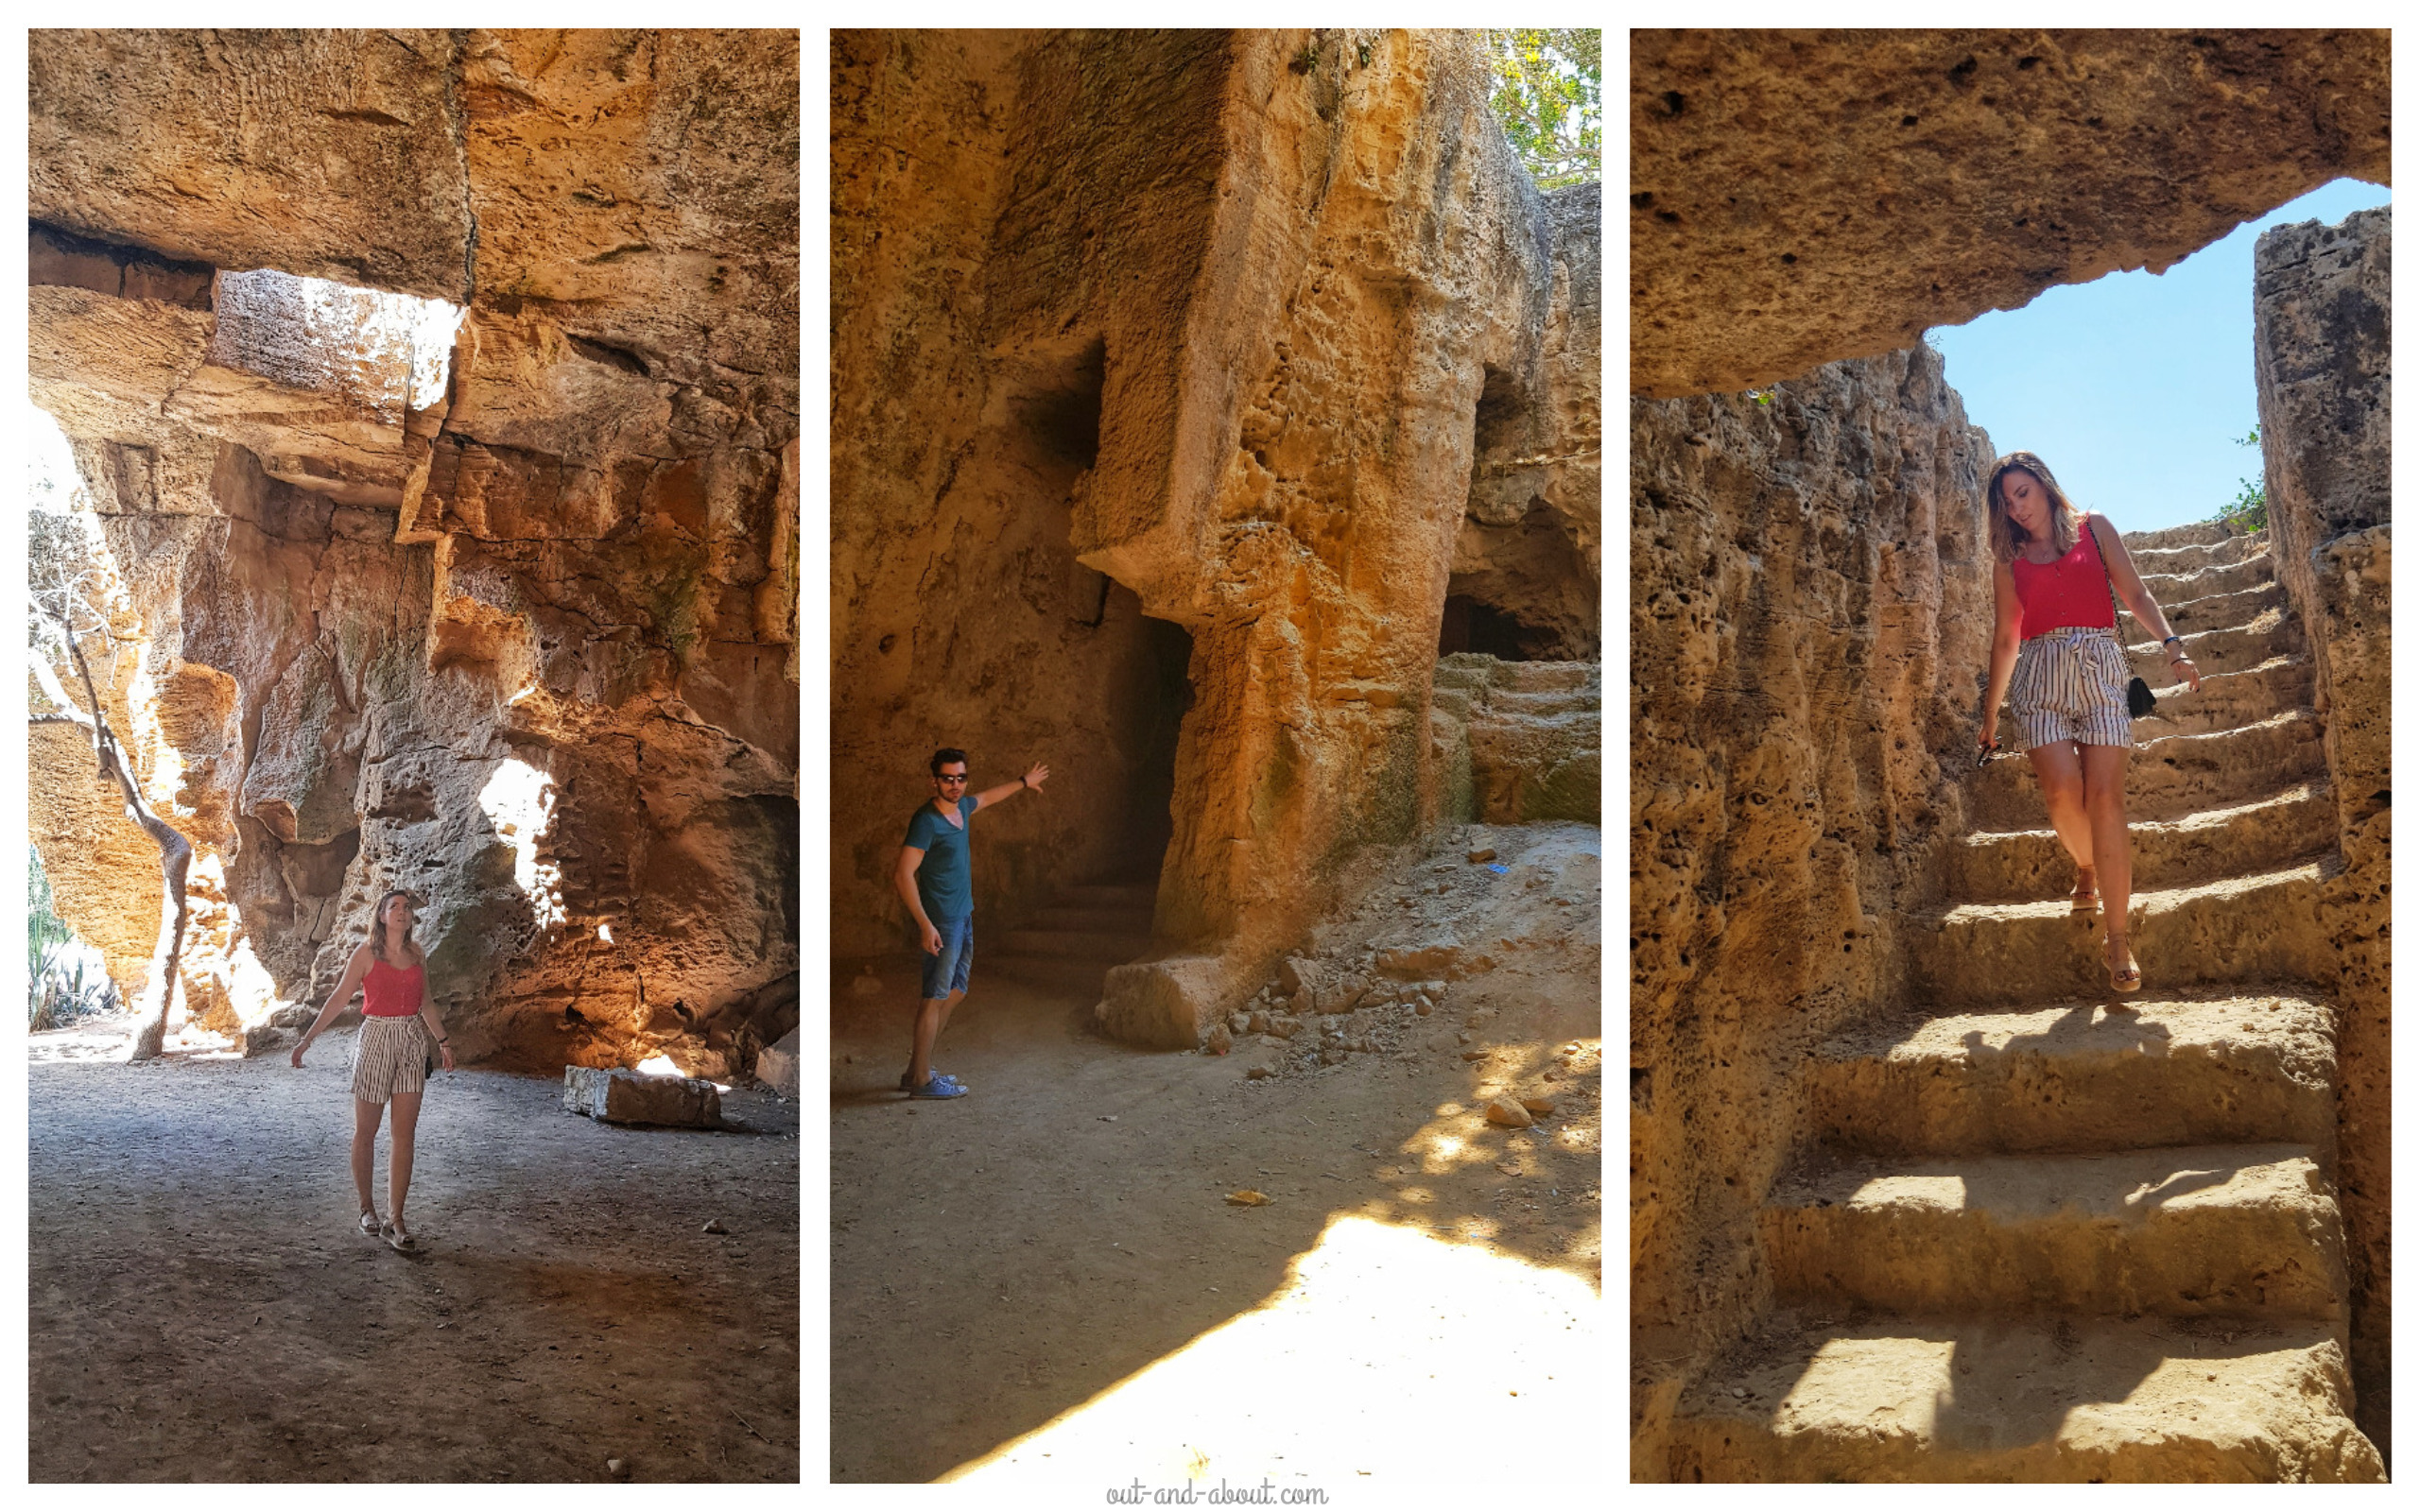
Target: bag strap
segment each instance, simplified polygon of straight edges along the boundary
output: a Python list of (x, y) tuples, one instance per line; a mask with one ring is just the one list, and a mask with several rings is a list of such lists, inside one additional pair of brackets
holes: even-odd
[(2100, 546), (2097, 535), (2092, 529), (2089, 515), (2083, 528), (2091, 539), (2096, 556), (2103, 569), (2104, 585), (2109, 593), (2113, 610), (2113, 635), (2119, 644), (2121, 656), (2132, 662), (2120, 622), (2124, 611), (2115, 593), (2114, 582), (2105, 554)]

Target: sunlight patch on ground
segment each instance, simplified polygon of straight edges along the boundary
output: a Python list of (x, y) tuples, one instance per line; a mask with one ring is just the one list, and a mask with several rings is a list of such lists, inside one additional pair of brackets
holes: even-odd
[(1091, 1499), (1139, 1479), (1146, 1488), (1245, 1489), (1270, 1482), (1272, 1502), (1290, 1488), (1322, 1487), (1333, 1497), (1379, 1482), (1501, 1481), (1511, 1453), (1579, 1454), (1602, 1442), (1607, 1419), (1597, 1328), (1602, 1301), (1581, 1277), (1362, 1217), (1336, 1218), (1272, 1297), (1028, 1435), (941, 1477), (990, 1486), (1071, 1486)]
[(479, 794), (479, 805), (498, 835), (513, 850), (515, 883), (529, 899), (541, 928), (561, 923), (566, 915), (561, 901), (562, 878), (559, 867), (539, 858), (539, 843), (551, 825), (556, 799), (552, 777), (517, 759), (509, 758), (500, 763)]

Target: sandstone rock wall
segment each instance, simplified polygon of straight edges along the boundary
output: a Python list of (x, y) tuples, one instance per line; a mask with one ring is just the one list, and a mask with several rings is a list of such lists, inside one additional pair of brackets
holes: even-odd
[(2353, 1362), (2360, 1422), (2375, 1442), (2389, 1443), (2391, 1323), (2390, 833), (2391, 744), (2390, 211), (2360, 211), (2336, 227), (2307, 223), (2265, 232), (2256, 248), (2256, 353), (2266, 483), (2278, 574), (2310, 640), (2342, 866), (2322, 889), (2321, 917), (2339, 967), (2340, 1176), (2354, 1283)]
[[(196, 1013), (243, 1028), (318, 1005), (388, 886), (418, 890), (437, 995), (472, 1057), (624, 1062), (664, 1049), (691, 1068), (723, 1073), (795, 1022), (797, 991), (797, 60), (793, 32), (40, 32), (31, 43), (34, 397), (60, 421), (146, 637), (130, 729), (159, 731), (141, 765), (164, 815), (194, 837), (219, 912), (183, 983)], [(69, 920), (106, 936), (126, 902), (97, 885), (59, 889)], [(36, 752), (36, 830), (70, 804), (73, 764)], [(458, 313), (301, 282), (316, 278), (456, 302)]]
[(1939, 355), (1923, 349), (1828, 365), (1774, 389), (1768, 405), (1732, 395), (1632, 404), (1632, 1294), (1634, 1449), (1660, 1466), (1652, 1447), (1691, 1362), (1750, 1322), (1770, 1289), (1755, 1241), (1756, 1211), (1804, 1121), (1800, 1067), (1824, 1034), (1900, 994), (1902, 916), (1941, 895), (1939, 838), (1958, 831), (1986, 660), (1993, 597), (1979, 491), (1993, 451), (1945, 381)]
[[(1455, 546), (1468, 518), (1558, 552), (1507, 575), (1578, 601), (1577, 579), (1594, 572), (1596, 280), (1593, 193), (1541, 198), (1516, 167), (1487, 108), (1484, 68), (1468, 38), (1451, 32), (1289, 31), (1194, 34), (836, 33), (834, 48), (834, 948), (897, 948), (889, 869), (936, 744), (966, 746), (980, 783), (1046, 759), (1060, 775), (1049, 793), (1002, 808), (978, 842), (977, 911), (996, 916), (1125, 864), (1158, 876), (1157, 959), (1115, 978), (1110, 1026), (1137, 1039), (1181, 1044), (1253, 987), (1320, 910), (1339, 858), (1358, 843), (1405, 839), (1440, 814), (1426, 709)], [(1175, 795), (1164, 856), (1123, 843), (1159, 794)], [(1566, 609), (1572, 638), (1593, 648), (1594, 618)], [(1168, 709), (1183, 710), (1175, 740), (1157, 745)]]
[(1634, 393), (1659, 397), (1742, 388), (1803, 373), (1817, 364), (1909, 346), (1925, 329), (2022, 304), (2047, 286), (2142, 266), (2159, 272), (2242, 222), (2341, 176), (2388, 181), (2389, 42), (2386, 30), (2005, 29), (1634, 31), (1630, 103)]

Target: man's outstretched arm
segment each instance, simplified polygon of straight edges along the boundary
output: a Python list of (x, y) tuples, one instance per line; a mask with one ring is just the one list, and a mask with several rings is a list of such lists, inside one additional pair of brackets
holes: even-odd
[(1018, 782), (1002, 784), (977, 794), (977, 804), (978, 810), (1029, 788), (1038, 791), (1050, 775), (1046, 765), (1035, 764)]

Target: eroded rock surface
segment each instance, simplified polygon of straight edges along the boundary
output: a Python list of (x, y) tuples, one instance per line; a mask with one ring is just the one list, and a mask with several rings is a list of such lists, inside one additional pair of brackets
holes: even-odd
[[(387, 887), (417, 890), (437, 994), (470, 1058), (618, 1064), (664, 1051), (691, 1071), (726, 1075), (797, 1021), (796, 46), (794, 33), (475, 32), (453, 33), (43, 32), (33, 43), (33, 390), (63, 428), (146, 644), (117, 718), (165, 816), (195, 838), (216, 919), (182, 982), (194, 1016), (228, 1030), (317, 1007)], [(112, 866), (60, 888), (60, 910), (91, 938), (111, 939), (135, 884)], [(36, 744), (34, 823), (66, 838), (78, 765), (54, 728)], [(105, 943), (122, 987), (141, 989), (142, 957)], [(455, 301), (458, 313), (365, 291)]]
[(902, 918), (889, 872), (936, 746), (968, 748), (978, 786), (1049, 761), (1053, 784), (977, 821), (977, 913), (1005, 924), (1074, 885), (1143, 877), (1158, 884), (1151, 954), (1112, 977), (1108, 1022), (1191, 1043), (1250, 990), (1332, 899), (1336, 860), (1359, 844), (1405, 841), (1440, 814), (1426, 708), (1458, 541), (1474, 529), (1471, 593), (1534, 594), (1564, 657), (1595, 648), (1597, 191), (1540, 197), (1515, 164), (1487, 107), (1484, 65), (1459, 33), (1327, 30), (1181, 34), (837, 33), (834, 42), (834, 950), (896, 950)]
[(1767, 405), (1730, 396), (1632, 404), (1632, 1253), (1634, 1387), (1647, 1440), (1701, 1352), (1744, 1325), (1770, 1287), (1755, 1245), (1758, 1208), (1803, 1120), (1799, 1069), (1819, 1039), (1892, 992), (1907, 912), (1935, 887), (1933, 849), (1960, 825), (1991, 619), (1991, 588), (1979, 488), (1994, 454), (1944, 379), (1940, 356), (1923, 349), (1831, 365), (1776, 389)]
[(2388, 181), (2389, 43), (2385, 30), (1980, 29), (1868, 31), (1696, 29), (1633, 32), (1630, 90), (1633, 393), (1657, 397), (1740, 389), (1803, 374), (1818, 364), (1908, 347), (1928, 328), (2022, 304), (2045, 287), (2139, 266), (2160, 271), (2242, 223), (2341, 176)]
[(2391, 1327), (2391, 1132), (2389, 994), (2391, 648), (2390, 310), (2391, 214), (2381, 209), (2356, 213), (2336, 226), (2307, 223), (2264, 232), (2256, 249), (2256, 351), (2262, 438), (2277, 576), (2309, 636), (2342, 870), (2323, 882), (2316, 907), (2337, 974), (2332, 985), (2342, 1005), (2341, 1177), (2353, 1274), (2352, 1366), (2363, 1427), (2378, 1443), (2388, 1442)]

